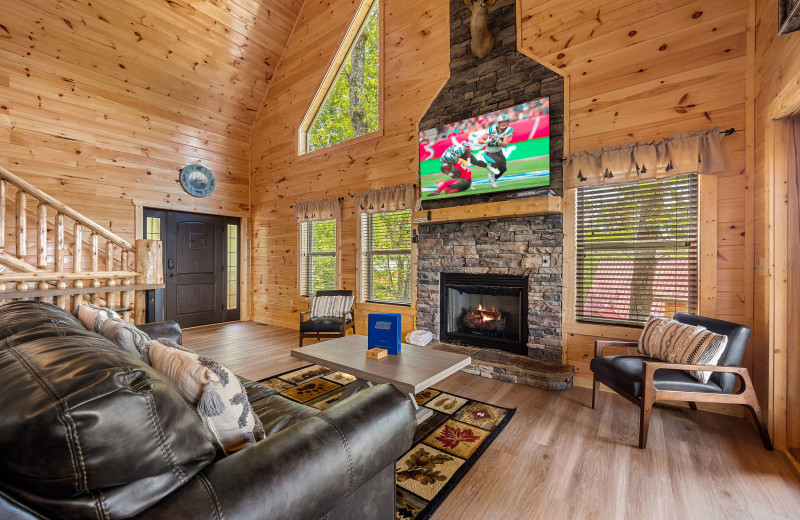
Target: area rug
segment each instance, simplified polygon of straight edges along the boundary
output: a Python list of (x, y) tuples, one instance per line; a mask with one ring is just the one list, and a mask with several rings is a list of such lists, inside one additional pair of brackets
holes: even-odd
[[(429, 518), (511, 419), (516, 411), (429, 388), (415, 396), (417, 403), (432, 410), (432, 416), (417, 427), (411, 449), (396, 460), (396, 520), (425, 520)], [(263, 383), (274, 388), (286, 398), (322, 410), (336, 402), (347, 384), (355, 380), (353, 376), (317, 365), (308, 366), (260, 380)]]

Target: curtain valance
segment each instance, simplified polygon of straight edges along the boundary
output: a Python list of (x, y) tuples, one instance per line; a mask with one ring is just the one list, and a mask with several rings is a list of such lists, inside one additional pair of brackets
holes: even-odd
[(413, 209), (416, 201), (416, 190), (413, 184), (408, 183), (402, 185), (390, 186), (374, 190), (370, 190), (354, 196), (355, 200), (355, 211), (358, 213), (369, 213), (367, 214), (386, 212), (392, 212), (407, 209)]
[(295, 219), (296, 223), (308, 222), (324, 220), (328, 220), (336, 218), (340, 215), (340, 202), (338, 198), (331, 198), (312, 201), (300, 202), (295, 205)]
[(565, 188), (589, 185), (602, 185), (626, 183), (652, 178), (660, 178), (686, 173), (714, 173), (722, 170), (724, 166), (721, 141), (722, 133), (718, 126), (710, 129), (677, 134), (671, 137), (652, 142), (643, 142), (574, 153), (565, 158), (564, 171)]

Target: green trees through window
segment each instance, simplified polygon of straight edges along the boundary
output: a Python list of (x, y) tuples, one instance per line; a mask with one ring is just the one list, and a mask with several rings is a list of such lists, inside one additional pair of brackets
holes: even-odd
[(306, 133), (306, 151), (309, 152), (373, 132), (378, 129), (379, 81), (379, 0), (373, 0), (373, 4), (353, 43), (348, 56), (338, 71), (337, 75)]
[(336, 288), (336, 219), (321, 221), (301, 223), (302, 258), (301, 271), (301, 295), (314, 296), (318, 290), (331, 290)]
[(367, 301), (410, 304), (411, 236), (411, 210), (402, 211), (371, 214), (362, 214), (362, 277), (363, 297)]

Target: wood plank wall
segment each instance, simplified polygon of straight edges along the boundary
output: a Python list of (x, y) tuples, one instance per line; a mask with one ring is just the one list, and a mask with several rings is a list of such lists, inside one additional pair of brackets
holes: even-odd
[[(745, 166), (746, 0), (686, 0), (654, 3), (623, 0), (595, 0), (577, 3), (567, 0), (519, 1), (523, 48), (570, 76), (569, 142), (572, 151), (658, 138), (717, 125), (739, 131), (724, 140), (726, 170), (719, 175), (716, 210), (718, 245), (715, 273), (719, 284), (709, 297), (718, 317), (751, 325), (752, 316), (752, 238), (745, 235), (748, 178)], [(360, 190), (416, 180), (416, 123), (447, 75), (447, 1), (385, 1), (385, 74), (384, 125), (381, 137), (372, 138), (297, 158), (297, 129), (357, 6), (353, 0), (332, 9), (320, 1), (308, 1), (268, 92), (251, 138), (255, 320), (297, 328), (297, 313), (308, 305), (297, 293), (297, 225), (292, 222), (293, 202), (335, 196), (344, 197), (343, 210), (341, 267), (343, 288), (356, 289), (356, 224), (349, 195)], [(585, 376), (590, 342), (582, 328), (565, 327), (568, 359)], [(639, 335), (624, 329), (604, 329), (601, 333), (627, 337)]]
[[(796, 371), (798, 364), (796, 325), (800, 317), (796, 315), (776, 319), (775, 297), (796, 302), (798, 295), (797, 274), (790, 271), (788, 280), (777, 271), (795, 266), (798, 253), (796, 229), (798, 216), (795, 212), (788, 214), (788, 223), (775, 221), (775, 217), (786, 211), (787, 194), (796, 203), (797, 175), (787, 177), (786, 171), (777, 172), (777, 178), (772, 176), (771, 161), (781, 159), (773, 156), (782, 125), (776, 125), (773, 120), (785, 106), (791, 105), (791, 98), (800, 94), (800, 32), (778, 36), (778, 4), (765, 0), (755, 0), (755, 99), (754, 129), (755, 133), (755, 238), (754, 339), (753, 343), (759, 396), (770, 395), (770, 401), (760, 401), (768, 410), (776, 447), (800, 447), (800, 393)], [(785, 232), (796, 232), (786, 243), (776, 244), (770, 229), (781, 229)], [(776, 257), (778, 247), (787, 254), (789, 259)], [(781, 289), (785, 291), (782, 296), (769, 294), (771, 290)], [(787, 193), (787, 179), (793, 189)], [(778, 333), (783, 326), (783, 341)], [(797, 306), (793, 305), (790, 310), (797, 313)], [(786, 333), (791, 333), (786, 344)], [(791, 328), (785, 329), (787, 320)]]
[[(4, 0), (0, 24), (0, 164), (56, 198), (80, 211), (127, 240), (134, 239), (134, 200), (192, 206), (199, 211), (228, 213), (249, 211), (249, 134), (258, 109), (300, 9), (303, 0), (227, 0), (220, 2), (141, 0), (118, 0), (111, 2), (44, 0)], [(195, 200), (179, 186), (179, 170), (189, 163), (203, 163), (215, 173), (218, 185), (212, 197)]]
[[(376, 134), (298, 157), (298, 129), (360, 3), (355, 0), (337, 1), (335, 10), (329, 1), (308, 0), (269, 88), (251, 137), (253, 249), (253, 308), (255, 321), (297, 328), (299, 311), (308, 309), (308, 298), (298, 297), (298, 225), (294, 223), (292, 206), (295, 202), (331, 197), (343, 197), (340, 233), (340, 288), (356, 290), (357, 254), (357, 220), (351, 195), (369, 189), (417, 181), (418, 149), (417, 123), (447, 78), (449, 57), (448, 0), (379, 0), (384, 26), (383, 44), (384, 82), (381, 130)], [(358, 305), (357, 332), (366, 331), (366, 313), (370, 311), (403, 312), (403, 331), (412, 329), (414, 311), (406, 307), (367, 305)]]
[[(702, 295), (710, 315), (748, 325), (752, 325), (752, 240), (745, 235), (748, 198), (748, 173), (745, 166), (746, 38), (747, 0), (684, 0), (669, 2), (634, 2), (627, 0), (596, 0), (585, 2), (553, 0), (546, 2), (523, 1), (520, 15), (523, 22), (522, 45), (526, 50), (540, 57), (570, 76), (569, 140), (571, 152), (659, 138), (715, 126), (738, 129), (736, 133), (724, 139), (725, 170), (718, 175), (718, 189), (709, 198), (717, 204), (708, 213), (711, 224), (706, 233), (716, 234), (718, 246), (712, 257), (709, 288)], [(591, 377), (587, 364), (592, 355), (593, 339), (598, 335), (621, 339), (638, 339), (637, 329), (594, 327), (565, 322), (566, 360), (575, 365), (577, 377)]]

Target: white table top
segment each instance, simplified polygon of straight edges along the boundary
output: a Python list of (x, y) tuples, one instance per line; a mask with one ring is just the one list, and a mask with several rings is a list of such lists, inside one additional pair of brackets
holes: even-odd
[(333, 369), (342, 371), (362, 379), (377, 383), (391, 383), (401, 390), (416, 394), (426, 389), (471, 363), (471, 357), (402, 343), (400, 355), (388, 355), (380, 359), (366, 358), (366, 353), (368, 341), (365, 335), (350, 335), (342, 338), (338, 338), (292, 350), (291, 355), (296, 358), (315, 363)]

